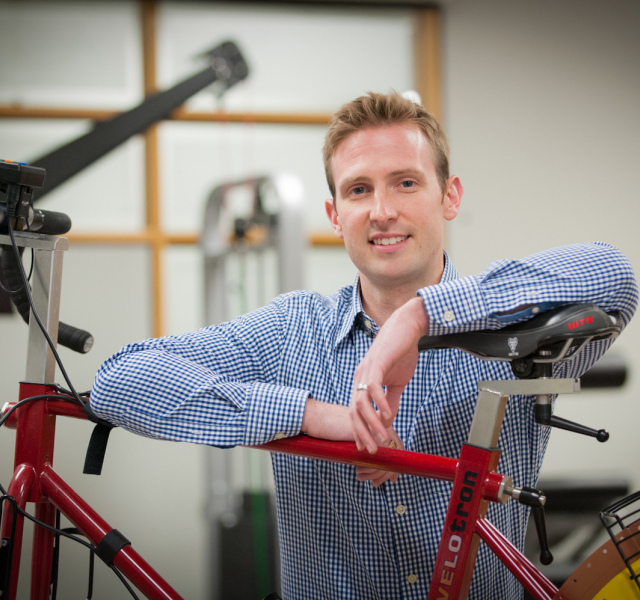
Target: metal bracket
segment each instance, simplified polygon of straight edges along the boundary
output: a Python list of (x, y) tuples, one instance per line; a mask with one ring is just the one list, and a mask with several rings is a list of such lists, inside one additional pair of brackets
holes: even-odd
[[(32, 295), (35, 309), (42, 323), (55, 345), (57, 340), (61, 289), (63, 254), (70, 247), (67, 238), (26, 232), (15, 232), (14, 237), (17, 246), (34, 249), (33, 275), (31, 279)], [(47, 341), (35, 319), (31, 318), (29, 322), (29, 330), (26, 375), (26, 381), (36, 383), (53, 384), (55, 380), (55, 359)], [(11, 238), (6, 235), (0, 235), (0, 245), (11, 246)]]

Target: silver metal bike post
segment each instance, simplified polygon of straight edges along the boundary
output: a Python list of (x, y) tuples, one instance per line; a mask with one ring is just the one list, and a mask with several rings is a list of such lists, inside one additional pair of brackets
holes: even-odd
[(469, 443), (480, 447), (491, 448), (497, 446), (508, 397), (514, 395), (533, 395), (537, 397), (539, 402), (550, 403), (550, 395), (575, 393), (580, 391), (580, 381), (576, 379), (564, 379), (540, 378), (536, 379), (484, 381), (479, 382), (479, 396), (468, 438)]
[[(35, 309), (44, 327), (55, 345), (57, 343), (62, 274), (63, 254), (69, 247), (67, 238), (24, 232), (15, 232), (14, 236), (17, 246), (34, 250), (34, 261), (31, 282), (31, 292)], [(55, 384), (56, 362), (52, 351), (32, 312), (29, 321), (29, 330), (27, 354), (26, 381), (32, 383)], [(11, 239), (3, 234), (0, 238), (0, 244), (11, 246)], [(6, 246), (4, 251), (10, 251)]]
[(468, 438), (468, 443), (478, 447), (487, 448), (496, 448), (498, 445), (498, 440), (509, 396), (493, 390), (480, 387), (478, 399)]

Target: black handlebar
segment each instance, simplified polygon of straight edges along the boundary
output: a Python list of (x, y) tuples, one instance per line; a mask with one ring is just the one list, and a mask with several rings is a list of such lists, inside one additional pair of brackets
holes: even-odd
[(29, 228), (30, 231), (49, 235), (62, 235), (70, 231), (72, 225), (70, 217), (64, 213), (39, 209), (34, 209)]
[[(45, 177), (44, 169), (14, 162), (0, 160), (0, 189), (2, 202), (0, 216), (0, 226), (3, 232), (16, 227), (33, 232), (50, 235), (63, 235), (71, 229), (71, 220), (65, 213), (36, 209), (32, 207), (33, 189), (43, 186)], [(0, 269), (3, 273), (8, 292), (20, 315), (27, 324), (30, 320), (31, 308), (27, 286), (20, 261), (23, 248), (16, 248), (12, 245), (0, 245)], [(87, 353), (93, 345), (93, 336), (87, 331), (60, 322), (58, 328), (58, 344), (80, 353)]]
[(89, 352), (93, 346), (94, 339), (91, 333), (89, 332), (61, 322), (59, 323), (58, 338), (58, 344), (68, 348), (76, 352), (84, 354)]

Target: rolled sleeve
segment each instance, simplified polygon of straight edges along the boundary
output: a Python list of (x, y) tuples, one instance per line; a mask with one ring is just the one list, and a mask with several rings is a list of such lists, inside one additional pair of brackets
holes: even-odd
[(429, 335), (441, 335), (445, 333), (485, 329), (487, 325), (487, 309), (476, 278), (469, 276), (421, 289), (417, 292), (422, 299), (426, 312), (429, 316)]
[(446, 266), (442, 282), (419, 290), (429, 321), (428, 336), (488, 329), (497, 329), (526, 319), (557, 306), (574, 303), (594, 303), (606, 310), (621, 310), (625, 325), (634, 313), (638, 299), (638, 290), (634, 275), (627, 258), (615, 247), (599, 242), (570, 245), (541, 252), (519, 260), (503, 260), (494, 262), (480, 274), (454, 279)]
[(300, 433), (306, 402), (310, 395), (309, 391), (302, 390), (265, 383), (255, 383), (249, 387), (250, 398), (247, 403), (247, 419), (244, 439), (242, 444), (247, 446), (264, 444), (275, 439), (292, 436)]

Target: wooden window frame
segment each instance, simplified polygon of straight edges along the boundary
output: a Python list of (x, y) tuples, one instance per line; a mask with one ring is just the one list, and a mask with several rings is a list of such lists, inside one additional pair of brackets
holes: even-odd
[[(152, 321), (152, 335), (157, 338), (165, 333), (164, 276), (164, 252), (171, 245), (198, 245), (200, 233), (175, 235), (164, 231), (160, 216), (160, 191), (158, 161), (158, 124), (152, 126), (144, 133), (145, 157), (145, 227), (142, 231), (126, 234), (115, 232), (93, 233), (71, 233), (68, 237), (73, 243), (119, 245), (133, 244), (147, 246), (151, 253)], [(407, 4), (414, 12), (414, 66), (415, 88), (422, 98), (423, 104), (440, 121), (442, 117), (441, 91), (441, 13), (437, 6), (415, 2)], [(236, 122), (327, 126), (331, 114), (309, 113), (247, 113), (193, 112), (180, 108), (170, 115), (169, 120), (199, 122)], [(156, 92), (156, 58), (157, 0), (139, 0), (143, 58), (144, 95)], [(0, 105), (0, 118), (49, 119), (78, 119), (104, 121), (116, 115), (117, 111), (68, 108), (31, 107), (11, 105)], [(332, 232), (310, 232), (309, 245), (316, 247), (343, 245), (342, 241), (335, 237)], [(381, 2), (368, 5), (376, 7), (392, 6), (398, 8), (398, 4)], [(339, 3), (325, 2), (328, 7)]]

